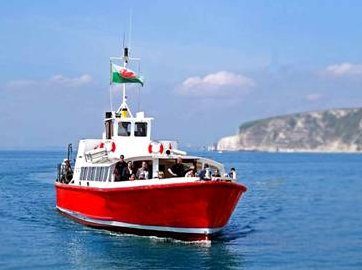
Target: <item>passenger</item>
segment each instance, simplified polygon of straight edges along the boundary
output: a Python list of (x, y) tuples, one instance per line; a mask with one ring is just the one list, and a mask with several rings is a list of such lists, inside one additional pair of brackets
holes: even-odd
[(231, 168), (229, 173), (228, 176), (234, 180), (236, 180), (236, 172), (235, 168)]
[(164, 178), (164, 172), (162, 171), (156, 171), (155, 177), (153, 178), (160, 179)]
[(169, 173), (174, 176), (179, 177), (183, 177), (185, 175), (184, 166), (182, 163), (182, 158), (180, 157), (178, 157), (175, 164), (170, 168), (168, 170)]
[(136, 178), (135, 174), (131, 174), (129, 178), (130, 181), (132, 181), (136, 179)]
[(128, 161), (127, 163), (127, 167), (124, 168), (122, 174), (122, 179), (126, 179), (129, 180), (131, 175), (134, 174), (134, 170), (132, 161)]
[(73, 172), (71, 167), (70, 162), (68, 159), (64, 159), (64, 160), (61, 166), (61, 172), (62, 182), (67, 184), (72, 180), (73, 176)]
[(195, 177), (195, 167), (193, 166), (191, 166), (187, 172), (186, 171), (185, 177)]
[(218, 169), (216, 169), (213, 174), (212, 176), (215, 177), (221, 177), (220, 173)]
[(206, 163), (205, 162), (204, 167), (199, 173), (200, 174), (198, 174), (201, 180), (210, 180), (211, 178), (211, 171), (208, 164)]
[(149, 179), (150, 175), (149, 173), (148, 166), (147, 162), (143, 161), (142, 163), (142, 167), (138, 169), (136, 174), (136, 178), (140, 180), (144, 180)]
[(120, 155), (120, 162), (119, 160), (116, 164), (113, 172), (114, 176), (114, 181), (116, 181), (129, 180), (122, 177), (124, 176), (122, 176), (124, 168), (128, 167), (127, 166), (126, 162), (124, 160), (124, 155)]

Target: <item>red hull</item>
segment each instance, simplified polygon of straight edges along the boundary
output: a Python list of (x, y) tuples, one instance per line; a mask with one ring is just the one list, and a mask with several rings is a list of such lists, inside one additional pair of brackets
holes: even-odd
[(110, 188), (99, 188), (65, 185), (67, 184), (56, 183), (57, 203), (57, 208), (65, 214), (82, 223), (91, 226), (132, 233), (152, 235), (170, 236), (178, 238), (204, 239), (218, 231), (226, 225), (241, 195), (247, 189), (242, 185), (230, 182), (216, 181), (182, 183), (134, 187)]

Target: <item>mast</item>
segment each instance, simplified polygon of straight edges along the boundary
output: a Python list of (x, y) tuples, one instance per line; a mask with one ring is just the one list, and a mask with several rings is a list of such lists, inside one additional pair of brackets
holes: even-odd
[[(126, 83), (123, 83), (123, 87), (122, 100), (121, 105), (117, 112), (119, 113), (120, 111), (121, 110), (125, 108), (129, 111), (129, 109), (127, 105), (126, 87)], [(128, 56), (128, 48), (126, 47), (124, 47), (123, 54), (123, 67), (126, 68), (127, 68), (129, 54)]]
[[(120, 114), (123, 116), (121, 117), (129, 117), (133, 118), (133, 116), (131, 112), (127, 103), (126, 88), (126, 83), (123, 83), (122, 90), (122, 97), (121, 104), (117, 111), (116, 110), (116, 114)], [(119, 61), (119, 60), (123, 61), (123, 67), (126, 69), (130, 60), (135, 61), (139, 61), (142, 59), (138, 58), (133, 58), (129, 57), (129, 49), (128, 47), (124, 47), (123, 50), (123, 56), (121, 57), (110, 57), (110, 63), (112, 67), (112, 60), (116, 60)], [(122, 110), (125, 113), (122, 115)]]

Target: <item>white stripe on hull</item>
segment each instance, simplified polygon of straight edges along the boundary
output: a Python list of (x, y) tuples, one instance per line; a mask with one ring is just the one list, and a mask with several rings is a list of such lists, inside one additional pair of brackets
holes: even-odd
[(68, 210), (57, 206), (57, 209), (79, 220), (94, 224), (107, 226), (114, 227), (134, 229), (144, 230), (151, 231), (156, 231), (176, 233), (197, 234), (203, 234), (208, 235), (213, 234), (221, 230), (223, 228), (188, 228), (176, 227), (156, 226), (152, 226), (135, 224), (116, 221), (112, 221), (95, 219), (87, 217), (79, 213)]

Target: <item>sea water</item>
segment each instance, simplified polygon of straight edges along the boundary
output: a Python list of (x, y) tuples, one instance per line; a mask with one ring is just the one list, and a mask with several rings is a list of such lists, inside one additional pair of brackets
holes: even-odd
[(74, 222), (59, 214), (55, 208), (54, 180), (56, 176), (56, 164), (66, 156), (63, 152), (40, 151), (0, 151), (0, 269), (169, 269), (173, 268), (188, 269), (362, 269), (362, 155), (354, 154), (318, 154), (216, 153), (212, 152), (196, 153), (216, 160), (225, 164), (227, 168), (235, 167), (238, 175), (238, 181), (243, 183), (249, 188), (240, 201), (231, 219), (218, 238), (212, 242), (187, 243), (170, 239), (125, 235), (90, 228)]

